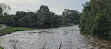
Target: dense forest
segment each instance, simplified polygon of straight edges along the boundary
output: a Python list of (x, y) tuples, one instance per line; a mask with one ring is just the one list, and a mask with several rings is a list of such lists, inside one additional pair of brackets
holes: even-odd
[(80, 25), (81, 33), (89, 36), (97, 37), (105, 39), (110, 39), (111, 41), (111, 0), (90, 0), (90, 2), (87, 2), (83, 5), (84, 7), (82, 14), (82, 16), (80, 18)]
[(5, 24), (9, 26), (18, 27), (24, 27), (39, 28), (50, 28), (62, 26), (71, 25), (75, 24), (79, 24), (80, 14), (77, 10), (72, 10), (66, 9), (64, 10), (62, 15), (58, 15), (53, 12), (50, 11), (48, 7), (49, 6), (41, 5), (40, 9), (35, 12), (31, 12), (17, 11), (16, 14), (9, 14), (5, 12), (8, 11), (11, 9), (10, 6), (7, 5), (3, 3), (1, 3), (0, 6), (0, 22), (1, 24)]

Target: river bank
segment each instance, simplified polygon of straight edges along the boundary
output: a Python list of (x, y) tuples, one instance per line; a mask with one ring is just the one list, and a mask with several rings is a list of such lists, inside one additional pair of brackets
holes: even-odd
[(84, 35), (88, 43), (89, 41), (91, 43), (93, 47), (98, 47), (98, 49), (111, 49), (111, 41), (110, 40), (106, 40), (98, 38), (90, 37), (91, 36), (86, 36)]

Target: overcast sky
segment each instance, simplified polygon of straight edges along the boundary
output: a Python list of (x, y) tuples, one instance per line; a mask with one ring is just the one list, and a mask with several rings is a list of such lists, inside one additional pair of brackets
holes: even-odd
[(17, 11), (29, 11), (27, 10), (32, 11), (37, 11), (40, 7), (41, 5), (45, 5), (49, 7), (50, 11), (55, 12), (55, 13), (60, 15), (60, 13), (61, 15), (64, 9), (79, 10), (77, 11), (81, 12), (83, 8), (82, 5), (83, 4), (87, 1), (90, 1), (88, 0), (0, 0), (0, 3), (7, 3), (5, 4), (10, 5), (11, 9), (10, 13), (15, 13)]

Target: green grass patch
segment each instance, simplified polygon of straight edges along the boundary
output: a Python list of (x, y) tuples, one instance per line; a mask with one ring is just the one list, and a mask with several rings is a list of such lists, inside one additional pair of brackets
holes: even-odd
[(2, 26), (3, 25), (0, 25), (0, 29)]
[(6, 29), (0, 30), (0, 34), (8, 34), (13, 32), (20, 31), (30, 30), (34, 30), (36, 28), (30, 28), (18, 27), (9, 27), (9, 25)]
[(0, 49), (4, 49), (1, 47), (0, 45)]

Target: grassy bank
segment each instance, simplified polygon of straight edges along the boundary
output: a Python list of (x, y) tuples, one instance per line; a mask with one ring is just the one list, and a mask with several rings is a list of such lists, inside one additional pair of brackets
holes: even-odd
[(0, 45), (0, 49), (4, 49), (1, 47)]
[(12, 32), (20, 31), (29, 30), (33, 30), (35, 28), (30, 28), (18, 27), (9, 27), (9, 25), (6, 29), (0, 30), (0, 35), (8, 34)]

